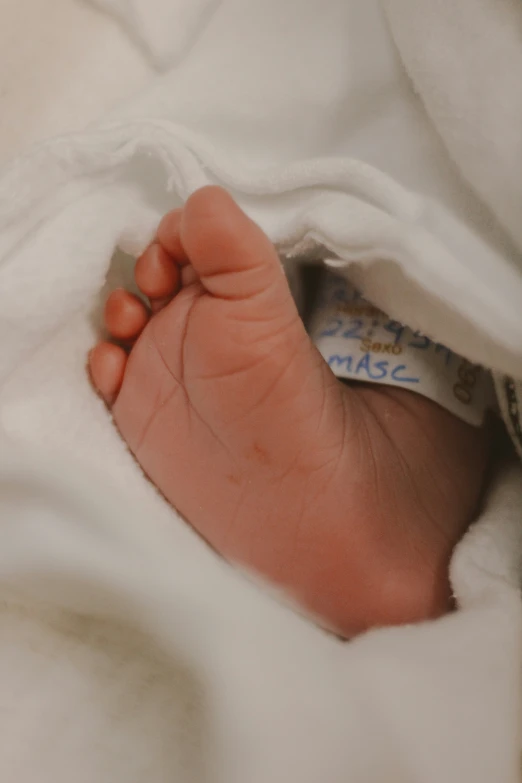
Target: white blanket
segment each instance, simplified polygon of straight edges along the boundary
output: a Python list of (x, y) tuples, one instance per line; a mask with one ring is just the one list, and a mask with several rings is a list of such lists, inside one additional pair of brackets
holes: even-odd
[[(449, 122), (452, 138), (465, 137), (483, 155), (461, 103), (451, 104), (444, 64), (421, 60), (433, 47), (421, 46), (430, 15), (411, 16), (409, 3), (385, 2), (402, 56), (428, 108), (442, 89), (449, 102), (431, 116), (458, 166), (454, 170), (405, 74), (401, 76), (377, 6), (336, 0), (226, 0), (215, 4), (130, 1), (106, 4), (123, 15), (158, 63), (178, 63), (131, 105), (86, 133), (49, 141), (16, 160), (0, 174), (0, 437), (0, 580), (9, 609), (1, 615), (2, 745), (0, 779), (8, 781), (209, 781), (213, 783), (302, 781), (510, 783), (519, 779), (521, 623), (520, 581), (522, 484), (519, 467), (506, 466), (494, 484), (480, 520), (458, 547), (451, 568), (459, 612), (438, 622), (412, 628), (376, 631), (348, 645), (334, 641), (217, 559), (146, 483), (86, 380), (85, 357), (94, 340), (107, 270), (109, 287), (128, 278), (132, 261), (122, 253), (110, 264), (115, 246), (134, 254), (146, 244), (161, 213), (210, 180), (226, 185), (288, 255), (335, 258), (384, 310), (499, 371), (522, 379), (522, 274), (516, 257), (522, 202), (513, 195), (521, 152), (501, 124), (483, 136), (489, 165), (462, 159), (437, 117)], [(499, 66), (495, 87), (481, 101), (488, 118), (507, 105), (520, 108), (522, 98)], [(459, 39), (459, 52), (480, 85), (493, 66), (475, 54), (482, 41), (471, 33), (472, 14)], [(520, 4), (502, 2), (504, 46), (520, 28)], [(438, 4), (438, 52), (452, 23), (449, 0)], [(482, 2), (480, 12), (495, 25), (499, 17), (493, 3)], [(185, 35), (163, 36), (177, 18), (187, 24)], [(356, 76), (363, 62), (369, 77), (359, 88)], [(148, 7), (162, 16), (142, 26)], [(511, 143), (512, 167), (500, 174)], [(397, 68), (397, 78), (387, 83), (382, 74)], [(465, 185), (467, 179), (486, 206)]]

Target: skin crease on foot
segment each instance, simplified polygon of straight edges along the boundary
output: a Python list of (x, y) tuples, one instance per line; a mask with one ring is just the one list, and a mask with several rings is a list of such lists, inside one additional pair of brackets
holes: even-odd
[(93, 383), (112, 410), (117, 427), (146, 474), (172, 504), (221, 555), (261, 575), (280, 588), (329, 629), (348, 637), (371, 627), (414, 622), (443, 615), (451, 606), (448, 566), (452, 550), (476, 514), (487, 467), (488, 444), (485, 429), (472, 428), (427, 399), (398, 388), (342, 384), (334, 376), (310, 340), (299, 317), (277, 255), (270, 241), (223, 190), (211, 185), (192, 194), (184, 208), (165, 215), (155, 239), (136, 264), (135, 277), (151, 308), (127, 291), (115, 290), (106, 302), (106, 328), (114, 342), (102, 342), (93, 349), (88, 360)]

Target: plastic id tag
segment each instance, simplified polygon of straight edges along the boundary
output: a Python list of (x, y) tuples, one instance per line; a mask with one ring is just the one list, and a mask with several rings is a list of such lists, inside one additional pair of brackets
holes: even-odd
[(495, 405), (495, 396), (493, 383), (489, 372), (456, 354), (444, 346), (390, 318), (367, 302), (344, 277), (327, 273), (312, 320), (310, 332), (313, 341), (337, 377), (363, 382), (395, 386), (405, 388), (429, 398), (470, 424), (480, 426), (488, 409)]

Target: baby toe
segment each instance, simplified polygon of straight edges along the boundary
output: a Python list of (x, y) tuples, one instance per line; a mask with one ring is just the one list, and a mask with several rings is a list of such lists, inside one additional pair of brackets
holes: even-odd
[(180, 283), (180, 272), (177, 263), (161, 245), (156, 242), (149, 247), (138, 260), (135, 267), (135, 280), (140, 289), (151, 301), (160, 300), (169, 300), (177, 293)]
[(127, 355), (123, 348), (114, 344), (106, 342), (102, 342), (95, 346), (89, 355), (88, 364), (92, 381), (96, 389), (108, 404), (112, 404), (116, 397), (121, 387), (127, 362)]
[(106, 327), (112, 337), (117, 340), (128, 341), (134, 340), (141, 334), (149, 319), (149, 313), (144, 303), (136, 296), (123, 289), (117, 289), (110, 294), (105, 305), (104, 316)]
[(166, 214), (161, 221), (157, 230), (156, 237), (156, 241), (168, 254), (176, 263), (182, 266), (189, 261), (187, 253), (181, 241), (181, 226), (183, 209), (176, 209)]

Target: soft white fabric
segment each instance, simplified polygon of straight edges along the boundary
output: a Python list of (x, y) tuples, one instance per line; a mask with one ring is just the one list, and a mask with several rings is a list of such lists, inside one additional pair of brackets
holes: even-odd
[[(222, 783), (351, 780), (364, 783), (513, 782), (518, 781), (521, 627), (519, 581), (521, 543), (519, 470), (507, 473), (490, 498), (490, 505), (453, 560), (453, 582), (462, 607), (458, 614), (426, 626), (374, 632), (347, 646), (335, 641), (270, 600), (210, 554), (141, 487), (129, 503), (94, 471), (81, 473), (65, 463), (18, 461), (12, 456), (2, 464), (0, 494), (3, 525), (0, 571), (2, 584), (31, 600), (33, 614), (41, 601), (40, 625), (28, 626), (26, 614), (17, 622), (3, 623), (2, 672), (3, 708), (10, 718), (4, 723), (0, 767), (4, 780), (36, 781), (95, 780), (174, 780)], [(54, 615), (49, 605), (102, 616), (104, 624)], [(45, 752), (36, 759), (26, 748), (35, 744)], [(115, 435), (100, 446), (117, 449)], [(5, 705), (14, 705), (16, 722)], [(139, 635), (124, 628), (139, 627)]]
[(0, 6), (0, 94), (1, 98), (0, 129), (0, 164), (31, 144), (48, 136), (81, 129), (146, 84), (155, 71), (143, 57), (117, 24), (110, 21), (86, 3), (68, 0), (3, 0)]
[[(461, 611), (439, 622), (418, 627), (373, 632), (349, 645), (337, 642), (274, 600), (216, 558), (149, 486), (118, 436), (104, 407), (88, 385), (84, 360), (96, 336), (106, 274), (109, 288), (129, 278), (133, 260), (121, 253), (111, 262), (115, 245), (135, 254), (147, 243), (162, 212), (208, 181), (224, 183), (288, 256), (333, 256), (381, 307), (475, 359), (522, 378), (522, 277), (509, 234), (498, 227), (453, 167), (398, 61), (377, 3), (340, 0), (222, 0), (210, 15), (208, 6), (168, 55), (181, 61), (102, 127), (42, 144), (15, 161), (0, 174), (0, 536), (0, 579), (11, 611), (2, 613), (1, 677), (5, 699), (0, 778), (28, 781), (100, 780), (169, 780), (253, 783), (300, 781), (511, 783), (519, 778), (521, 624), (520, 579), (522, 486), (519, 467), (504, 467), (480, 520), (459, 547), (452, 564), (452, 580)], [(183, 21), (190, 1), (157, 6)], [(37, 763), (26, 747), (43, 748)], [(147, 6), (131, 3), (128, 7), (143, 14)]]
[(194, 38), (211, 15), (220, 0), (193, 0), (189, 3), (174, 3), (169, 0), (91, 0), (94, 4), (115, 15), (129, 31), (136, 41), (140, 43), (151, 58), (159, 67), (165, 67), (182, 57)]
[(429, 0), (382, 0), (403, 60), (431, 118), (463, 175), (510, 233), (520, 249), (522, 245), (522, 180), (520, 175), (522, 155), (522, 90), (520, 84), (522, 69), (522, 4), (516, 0), (467, 0), (436, 2)]

